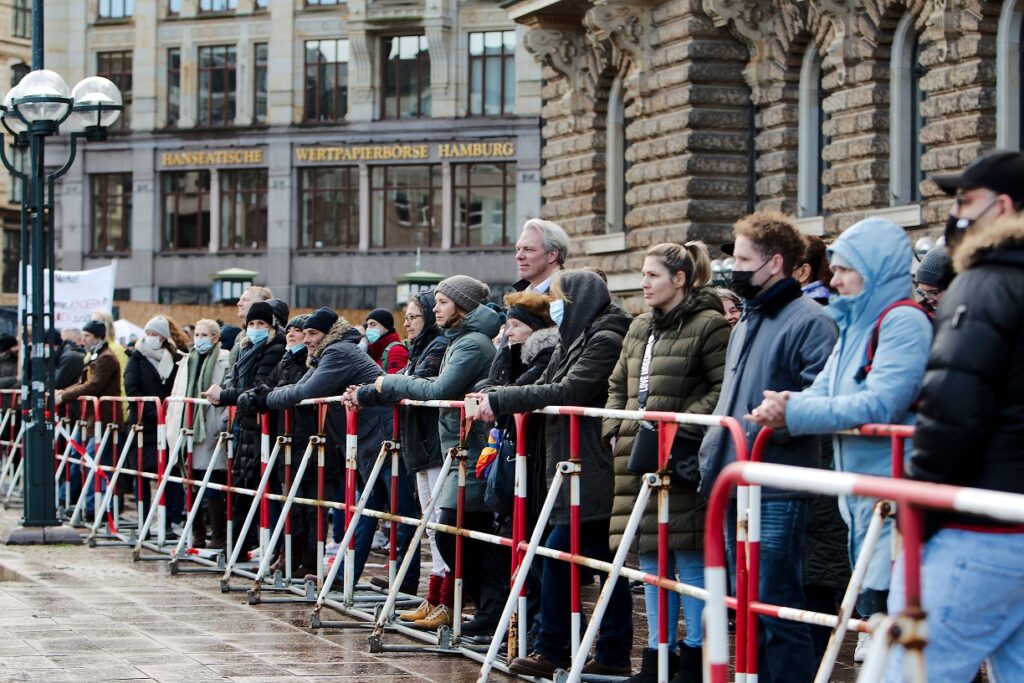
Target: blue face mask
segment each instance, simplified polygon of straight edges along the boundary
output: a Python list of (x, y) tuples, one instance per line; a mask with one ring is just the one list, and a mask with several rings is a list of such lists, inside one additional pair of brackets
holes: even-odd
[(209, 352), (212, 348), (213, 344), (209, 339), (205, 338), (199, 338), (194, 340), (194, 348), (197, 352), (201, 354), (205, 354)]
[(302, 351), (305, 347), (304, 343), (300, 342), (296, 344), (288, 347), (287, 346), (287, 350), (293, 354), (297, 354)]
[(365, 334), (367, 341), (371, 344), (376, 343), (381, 337), (383, 333), (379, 330), (374, 328), (370, 328), (372, 329), (367, 329)]
[(248, 329), (246, 333), (249, 340), (256, 344), (258, 344), (267, 340), (269, 336), (269, 330), (265, 329)]
[(564, 300), (560, 299), (549, 302), (549, 313), (551, 318), (555, 323), (556, 325), (560, 325), (562, 321), (564, 313)]

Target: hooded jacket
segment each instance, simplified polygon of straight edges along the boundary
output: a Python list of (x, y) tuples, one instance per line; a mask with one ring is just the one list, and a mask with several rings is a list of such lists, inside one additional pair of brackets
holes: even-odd
[(958, 274), (940, 303), (937, 312), (935, 337), (925, 374), (912, 453), (907, 472), (911, 478), (933, 482), (1024, 494), (1024, 219), (1016, 215), (967, 234), (953, 256)]
[[(560, 283), (566, 299), (562, 323), (559, 328), (559, 344), (542, 376), (533, 385), (500, 387), (489, 391), (489, 401), (495, 414), (526, 412), (548, 406), (566, 405), (604, 408), (608, 397), (608, 380), (619, 358), (625, 334), (630, 324), (630, 317), (611, 301), (607, 286), (596, 274), (585, 270), (563, 273)], [(613, 487), (612, 455), (608, 445), (601, 437), (601, 419), (585, 417), (579, 419), (580, 458), (582, 462), (580, 516), (581, 522), (609, 519), (612, 509)], [(557, 464), (569, 458), (570, 418), (547, 414), (543, 418), (545, 426), (545, 468), (548, 486), (552, 484)], [(568, 485), (560, 491), (549, 523), (560, 525), (569, 523)], [(547, 491), (528, 491), (528, 497), (545, 496)]]
[[(409, 472), (417, 472), (433, 467), (440, 467), (443, 462), (438, 430), (438, 410), (433, 408), (402, 406), (400, 410), (400, 435), (402, 446), (402, 459)], [(423, 330), (409, 343), (409, 363), (400, 373), (411, 377), (430, 378), (437, 377), (450, 341), (438, 327), (432, 310), (434, 300), (432, 294), (424, 292), (417, 295), (421, 302), (424, 324)], [(378, 393), (371, 384), (358, 388), (357, 397), (361, 405), (393, 405), (402, 398), (394, 392)], [(429, 295), (429, 300), (423, 298)]]
[[(793, 394), (786, 408), (786, 425), (792, 435), (827, 434), (869, 423), (912, 424), (915, 418), (910, 409), (921, 387), (933, 329), (927, 314), (907, 305), (891, 309), (883, 320), (871, 371), (864, 380), (857, 377), (867, 360), (867, 349), (881, 313), (892, 303), (907, 298), (912, 288), (910, 242), (902, 228), (886, 220), (874, 218), (863, 220), (847, 229), (827, 251), (831, 261), (836, 255), (852, 266), (865, 282), (858, 295), (833, 297), (825, 311), (838, 323), (839, 337), (824, 367), (808, 390)], [(888, 477), (892, 470), (891, 440), (838, 434), (833, 437), (835, 470)], [(850, 557), (855, 561), (873, 512), (874, 500), (844, 496), (839, 498), (839, 508), (849, 529)], [(871, 559), (863, 587), (883, 591), (889, 587), (891, 522), (887, 522)]]
[[(719, 296), (712, 289), (702, 288), (694, 291), (677, 306), (664, 314), (646, 313), (634, 319), (624, 340), (621, 354), (610, 379), (607, 407), (613, 409), (638, 410), (641, 367), (652, 327), (657, 335), (649, 372), (649, 393), (646, 404), (646, 410), (709, 414), (718, 400), (725, 368), (725, 355), (730, 333)], [(604, 424), (604, 439), (616, 436), (614, 451), (615, 493), (610, 529), (612, 549), (618, 546), (640, 489), (639, 475), (629, 471), (628, 464), (639, 423), (634, 420), (606, 420)], [(699, 550), (703, 548), (706, 501), (695, 491), (673, 486), (669, 495), (669, 548), (673, 550)], [(656, 552), (657, 548), (657, 496), (651, 496), (634, 541), (634, 551), (642, 553)]]
[[(371, 383), (382, 373), (381, 368), (352, 341), (360, 339), (358, 332), (345, 318), (339, 318), (307, 359), (308, 370), (295, 384), (274, 389), (266, 397), (267, 407), (277, 410), (290, 408), (307, 399), (341, 395), (349, 386)], [(392, 436), (392, 412), (390, 408), (368, 407), (360, 411), (358, 422), (358, 467), (364, 479), (369, 474), (382, 442)], [(340, 455), (338, 448), (346, 442), (346, 412), (343, 405), (336, 403), (329, 405), (326, 422), (329, 443), (337, 445), (329, 451), (333, 457), (328, 457), (325, 463), (325, 476), (332, 478), (340, 477)]]
[[(467, 314), (461, 326), (443, 331), (449, 343), (437, 377), (433, 378), (416, 377), (408, 375), (386, 375), (383, 380), (382, 393), (392, 393), (397, 397), (419, 400), (463, 400), (465, 396), (479, 381), (487, 376), (495, 351), (492, 339), (498, 332), (500, 322), (497, 313), (486, 306), (481, 305)], [(475, 464), (481, 449), (485, 446), (487, 425), (479, 421), (473, 421), (466, 435), (466, 511), (480, 511), (485, 509), (483, 500), (486, 481), (475, 478)], [(440, 409), (438, 420), (439, 439), (442, 456), (448, 449), (459, 446), (460, 409)], [(456, 509), (457, 476), (448, 476), (438, 502), (441, 509)], [(457, 463), (452, 464), (452, 473), (457, 472)]]
[[(764, 390), (783, 391), (801, 391), (810, 385), (823, 368), (837, 337), (835, 325), (822, 306), (809, 297), (802, 296), (799, 285), (791, 278), (784, 278), (750, 300), (743, 316), (732, 332), (727, 350), (725, 376), (714, 415), (735, 417), (743, 426), (747, 443), (752, 445), (761, 427), (744, 421), (744, 416), (761, 403)], [(785, 430), (777, 430), (768, 443), (762, 459), (766, 462), (816, 468), (821, 463), (820, 439), (816, 437), (794, 437)], [(720, 426), (709, 427), (700, 450), (702, 476), (699, 491), (707, 498), (722, 468), (736, 459), (734, 444), (728, 431)], [(761, 492), (763, 497), (793, 497), (795, 492), (766, 489)]]
[[(309, 406), (296, 406), (291, 411), (291, 433), (292, 437), (291, 454), (292, 471), (296, 472), (311, 437), (318, 433), (317, 414), (316, 408)], [(304, 346), (297, 352), (286, 350), (278, 364), (267, 378), (266, 386), (270, 389), (289, 386), (298, 383), (308, 370), (307, 360), (308, 352)], [(303, 476), (304, 481), (317, 481), (316, 450), (312, 451)], [(278, 412), (278, 434), (286, 433), (286, 411), (282, 410)], [(282, 483), (285, 461), (283, 452), (277, 462), (277, 467)]]

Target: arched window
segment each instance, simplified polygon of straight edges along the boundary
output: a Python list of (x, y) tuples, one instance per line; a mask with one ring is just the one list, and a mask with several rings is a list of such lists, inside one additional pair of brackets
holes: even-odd
[(914, 16), (908, 13), (899, 21), (892, 44), (890, 74), (890, 202), (892, 206), (906, 205), (920, 201), (920, 184), (924, 177), (920, 161), (925, 149), (919, 140), (923, 121), (921, 110), (923, 95), (920, 86), (920, 79), (925, 74), (920, 66), (918, 37), (914, 27)]
[(824, 97), (822, 82), (821, 58), (814, 46), (810, 45), (804, 55), (801, 68), (799, 89), (797, 214), (799, 218), (812, 217), (821, 215), (824, 190), (822, 179), (823, 164), (822, 155), (826, 141), (822, 127), (825, 120), (825, 116), (822, 104)]
[(610, 89), (607, 106), (606, 125), (606, 175), (605, 190), (606, 232), (621, 232), (625, 231), (624, 220), (626, 211), (625, 197), (627, 186), (625, 177), (628, 166), (625, 158), (626, 140), (625, 95), (621, 76), (615, 79)]
[(997, 35), (997, 100), (996, 105), (997, 127), (997, 147), (1004, 149), (1024, 149), (1024, 128), (1021, 124), (1021, 106), (1024, 106), (1024, 89), (1020, 80), (1024, 74), (1024, 0), (1003, 4)]

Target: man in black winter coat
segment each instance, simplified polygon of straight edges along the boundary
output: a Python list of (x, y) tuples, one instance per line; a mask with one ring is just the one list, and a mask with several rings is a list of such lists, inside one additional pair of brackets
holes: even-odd
[[(958, 274), (938, 306), (934, 339), (924, 380), (908, 476), (917, 480), (1024, 494), (1024, 219), (1019, 213), (1024, 207), (1024, 155), (1017, 152), (996, 152), (974, 161), (963, 173), (933, 177), (941, 189), (957, 197), (950, 218), (952, 257)], [(970, 681), (986, 659), (990, 676), (1007, 681), (1024, 681), (1024, 544), (1024, 527), (981, 518), (934, 514), (928, 516), (929, 539), (923, 551), (921, 606), (928, 615), (928, 641), (924, 658), (929, 680)], [(903, 557), (895, 566), (889, 602), (891, 615), (904, 609)], [(890, 661), (886, 681), (903, 681), (903, 652), (899, 649)]]
[(64, 389), (76, 383), (81, 374), (84, 367), (84, 351), (71, 340), (63, 340), (60, 333), (54, 329), (48, 331), (48, 341), (51, 347), (51, 354), (54, 358), (55, 370), (55, 389)]
[[(256, 398), (257, 404), (264, 401), (267, 408), (278, 410), (290, 408), (307, 399), (341, 395), (352, 385), (372, 384), (383, 371), (357, 344), (360, 336), (352, 325), (329, 308), (323, 307), (310, 315), (304, 326), (307, 348), (310, 352), (307, 372), (296, 384), (276, 389)], [(360, 411), (358, 431), (359, 450), (357, 458), (361, 486), (365, 484), (383, 441), (392, 438), (393, 412), (391, 406), (369, 406)], [(369, 555), (377, 519), (363, 516), (358, 523), (355, 535), (356, 551), (353, 575), (358, 579)], [(346, 413), (342, 404), (334, 403), (327, 410), (327, 426), (329, 440), (336, 444), (344, 444), (346, 439)], [(418, 516), (412, 485), (404, 468), (400, 468), (398, 515)], [(390, 497), (390, 477), (385, 470), (375, 483), (367, 507), (379, 510), (386, 508)], [(419, 579), (419, 561), (417, 553), (402, 588), (414, 593)], [(398, 531), (399, 554), (403, 556), (415, 529), (409, 526), (401, 525)], [(340, 454), (337, 448), (332, 448), (327, 458), (338, 462)]]

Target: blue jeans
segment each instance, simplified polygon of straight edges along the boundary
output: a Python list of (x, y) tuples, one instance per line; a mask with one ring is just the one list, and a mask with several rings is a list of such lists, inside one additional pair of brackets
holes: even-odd
[[(354, 576), (358, 580), (369, 556), (378, 522), (375, 517), (361, 516), (357, 522), (354, 534), (355, 552)], [(419, 517), (421, 512), (414, 496), (412, 479), (404, 467), (400, 465), (398, 480), (398, 502), (396, 514), (409, 517)], [(391, 475), (390, 467), (381, 471), (367, 500), (366, 509), (385, 511), (390, 509)], [(402, 562), (415, 530), (414, 525), (398, 524), (396, 533), (398, 563)], [(420, 555), (416, 547), (413, 559), (405, 579), (405, 584), (418, 583), (420, 572)]]
[[(543, 558), (541, 589), (541, 619), (537, 640), (533, 649), (558, 665), (568, 663), (571, 632), (570, 614), (571, 610), (570, 573), (569, 564), (562, 560)], [(632, 603), (627, 581), (621, 576), (617, 581), (604, 616), (596, 646), (595, 659), (610, 666), (629, 665), (632, 642)], [(580, 523), (580, 551), (583, 556), (610, 562), (613, 557), (608, 545), (609, 531), (609, 519)], [(570, 548), (570, 529), (568, 525), (553, 526), (544, 543), (545, 547), (568, 552)], [(607, 575), (599, 573), (603, 582)]]
[[(759, 600), (771, 604), (802, 609), (805, 601), (803, 589), (803, 546), (810, 499), (796, 498), (771, 498), (762, 501), (760, 555)], [(814, 680), (817, 663), (814, 656), (810, 630), (807, 624), (760, 616), (759, 629), (759, 682), (764, 683), (801, 683)], [(725, 529), (731, 579), (735, 586), (736, 526), (735, 505), (730, 505)]]
[[(954, 529), (942, 529), (924, 546), (922, 561), (922, 607), (927, 615), (928, 641), (925, 658), (928, 680), (954, 683), (971, 681), (983, 661), (987, 659), (989, 680), (998, 683), (1024, 681), (1024, 562), (1024, 534), (980, 533)], [(905, 589), (903, 573), (904, 558), (901, 553), (893, 570), (889, 603), (890, 614), (900, 613), (905, 603)], [(903, 681), (903, 651), (896, 647), (889, 663), (885, 681)]]
[[(681, 600), (685, 617), (686, 631), (685, 645), (698, 649), (702, 644), (702, 614), (704, 607), (704, 601), (690, 596), (682, 596), (674, 591), (668, 591), (668, 643), (671, 650), (676, 650), (677, 627)], [(702, 588), (704, 584), (704, 563), (702, 551), (683, 551), (678, 550), (669, 552), (668, 563), (668, 577), (675, 577), (683, 583)], [(648, 647), (655, 650), (658, 645), (658, 589), (654, 586), (644, 584), (644, 595), (648, 629)], [(658, 553), (639, 554), (640, 570), (646, 573), (657, 574), (658, 566)]]

